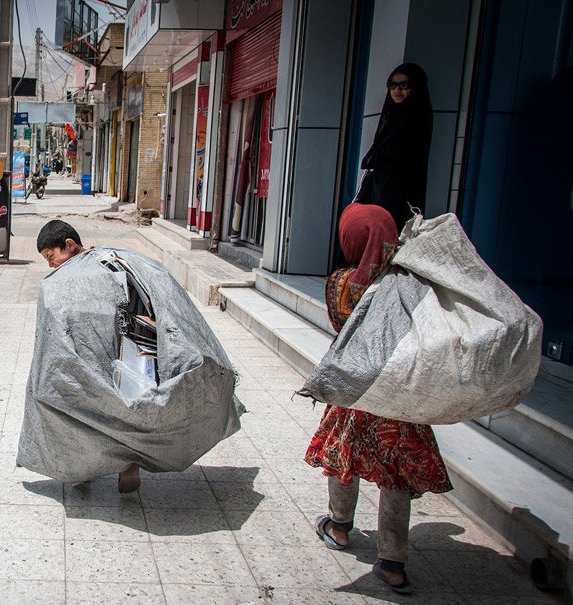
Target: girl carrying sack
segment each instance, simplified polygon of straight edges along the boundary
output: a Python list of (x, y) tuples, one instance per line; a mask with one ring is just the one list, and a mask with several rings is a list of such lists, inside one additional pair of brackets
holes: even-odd
[(419, 215), (408, 221), (400, 237), (401, 245), (391, 262), (389, 270), (374, 282), (363, 296), (330, 349), (298, 394), (334, 405), (361, 410), (389, 418), (423, 424), (451, 424), (515, 407), (532, 387), (539, 368), (541, 352), (542, 321), (483, 261), (467, 237), (455, 215), (446, 214), (426, 221)]

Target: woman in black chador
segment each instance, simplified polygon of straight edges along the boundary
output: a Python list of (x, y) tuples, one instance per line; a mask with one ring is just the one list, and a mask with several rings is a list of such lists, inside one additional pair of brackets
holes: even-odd
[(422, 68), (412, 63), (404, 63), (393, 70), (387, 81), (388, 90), (373, 144), (361, 162), (361, 168), (368, 171), (365, 175), (355, 201), (366, 204), (375, 204), (384, 207), (391, 213), (400, 231), (412, 214), (409, 204), (424, 212), (428, 156), (432, 133), (432, 108), (429, 94), (426, 74)]

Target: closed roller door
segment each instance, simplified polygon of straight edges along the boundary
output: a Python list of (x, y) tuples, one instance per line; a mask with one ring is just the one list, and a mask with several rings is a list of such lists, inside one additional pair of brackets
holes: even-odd
[(276, 87), (280, 38), (281, 18), (281, 10), (262, 23), (233, 42), (231, 50), (232, 56), (232, 70), (229, 102), (252, 96)]

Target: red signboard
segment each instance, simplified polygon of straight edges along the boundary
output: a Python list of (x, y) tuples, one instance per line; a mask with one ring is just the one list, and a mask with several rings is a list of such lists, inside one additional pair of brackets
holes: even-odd
[(244, 30), (249, 29), (257, 25), (273, 14), (282, 9), (282, 0), (227, 0), (227, 7), (226, 30)]

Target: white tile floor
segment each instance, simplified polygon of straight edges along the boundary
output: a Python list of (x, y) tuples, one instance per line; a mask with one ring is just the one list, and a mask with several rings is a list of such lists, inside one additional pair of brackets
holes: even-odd
[[(452, 604), (542, 605), (558, 601), (534, 589), (525, 570), (500, 543), (490, 537), (442, 496), (428, 495), (413, 503), (409, 572), (417, 592), (407, 599), (389, 592), (370, 571), (375, 557), (376, 487), (362, 485), (352, 548), (342, 552), (328, 551), (314, 533), (313, 518), (326, 508), (326, 482), (318, 470), (307, 467), (302, 460), (310, 436), (321, 415), (322, 407), (290, 396), (303, 379), (234, 320), (214, 307), (201, 310), (242, 374), (238, 393), (247, 408), (243, 430), (213, 449), (186, 473), (144, 474), (140, 492), (118, 495), (114, 476), (93, 481), (89, 487), (63, 486), (59, 483), (14, 466), (24, 398), (24, 389), (33, 346), (35, 280), (43, 274), (39, 264), (0, 267), (0, 284), (8, 282), (17, 300), (11, 299), (0, 286), (0, 334), (10, 334), (0, 361), (0, 536), (0, 592), (2, 603), (56, 605), (122, 604), (163, 605), (304, 604), (315, 605), (407, 603), (425, 605)], [(19, 243), (21, 255), (34, 246)]]

